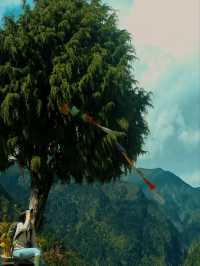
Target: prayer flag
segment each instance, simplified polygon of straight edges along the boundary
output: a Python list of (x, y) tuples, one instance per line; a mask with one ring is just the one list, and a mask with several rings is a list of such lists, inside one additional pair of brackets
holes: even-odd
[(89, 123), (94, 125), (98, 125), (97, 124), (94, 118), (88, 114), (86, 113), (82, 115), (82, 118), (84, 122)]
[(69, 114), (70, 109), (67, 103), (63, 103), (59, 108), (59, 110), (61, 113), (66, 115)]
[(116, 143), (116, 146), (118, 150), (122, 153), (125, 153), (127, 151), (123, 148), (124, 147), (117, 142)]
[(103, 129), (101, 130), (108, 134), (114, 132), (114, 131), (108, 128), (102, 126), (98, 124), (96, 125), (101, 129)]
[[(83, 113), (83, 115), (80, 110), (75, 106), (74, 106), (70, 109), (67, 103), (63, 103), (60, 107), (59, 109), (62, 114), (68, 115), (69, 113), (74, 117), (81, 113), (81, 118), (82, 118), (84, 122), (95, 125), (96, 126), (106, 133), (108, 134), (111, 133), (116, 132), (106, 127), (102, 126), (96, 122), (94, 118), (87, 113)], [(131, 169), (133, 166), (135, 170), (138, 174), (148, 186), (151, 190), (154, 190), (156, 187), (156, 185), (150, 182), (139, 169), (136, 169), (134, 165), (134, 161), (129, 158), (124, 147), (117, 142), (116, 141), (116, 146), (119, 151), (124, 157), (128, 163)]]
[(80, 110), (75, 106), (73, 106), (70, 111), (70, 112), (73, 117), (77, 116), (80, 112)]
[(144, 177), (143, 179), (144, 181), (152, 191), (153, 190), (156, 188), (156, 185), (152, 183), (147, 179)]
[(135, 168), (135, 169), (138, 174), (148, 186), (150, 189), (150, 190), (154, 190), (156, 187), (156, 185), (152, 183), (144, 176), (143, 172), (138, 169)]

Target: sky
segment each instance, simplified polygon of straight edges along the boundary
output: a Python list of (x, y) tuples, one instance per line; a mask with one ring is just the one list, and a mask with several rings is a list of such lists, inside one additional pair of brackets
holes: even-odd
[[(146, 155), (140, 157), (137, 164), (141, 167), (152, 168), (161, 168), (171, 171), (193, 186), (200, 186), (200, 58), (200, 35), (199, 31), (200, 19), (200, 0), (194, 0), (105, 0), (103, 1), (112, 6), (116, 11), (119, 17), (119, 27), (127, 29), (131, 33), (134, 47), (135, 46), (138, 59), (135, 65), (134, 73), (141, 86), (147, 90), (152, 92), (152, 102), (154, 107), (150, 109), (146, 117), (150, 130), (150, 134), (146, 140), (144, 149), (148, 151)], [(19, 6), (20, 0), (0, 0), (0, 19), (3, 14), (19, 12)]]

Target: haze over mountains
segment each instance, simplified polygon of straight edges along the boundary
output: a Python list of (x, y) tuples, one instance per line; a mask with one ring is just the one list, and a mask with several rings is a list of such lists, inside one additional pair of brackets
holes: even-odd
[[(146, 187), (134, 173), (122, 178), (119, 182), (101, 185), (99, 184), (82, 186), (74, 184), (69, 186), (55, 185), (50, 194), (46, 209), (43, 230), (44, 235), (53, 235), (57, 238), (63, 240), (63, 245), (77, 251), (90, 265), (116, 265), (142, 265), (177, 265), (182, 263), (186, 251), (192, 242), (200, 239), (200, 190), (197, 188), (193, 188), (182, 181), (181, 179), (170, 172), (159, 169), (142, 169), (146, 176), (158, 186), (155, 192), (149, 191)], [(5, 189), (12, 199), (25, 207), (28, 196), (28, 182), (25, 184), (22, 177), (19, 178), (14, 167), (0, 176), (0, 181), (5, 195)]]

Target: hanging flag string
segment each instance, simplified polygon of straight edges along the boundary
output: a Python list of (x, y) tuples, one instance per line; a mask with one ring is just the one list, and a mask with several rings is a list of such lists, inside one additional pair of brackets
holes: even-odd
[[(81, 117), (83, 121), (90, 124), (95, 126), (99, 128), (104, 132), (108, 134), (115, 133), (117, 132), (115, 131), (114, 131), (97, 123), (95, 119), (87, 113), (83, 113), (82, 115), (81, 111), (75, 106), (71, 106), (73, 107), (71, 109), (67, 103), (62, 103), (59, 109), (59, 110), (61, 114), (67, 115), (71, 114), (74, 117), (81, 114)], [(127, 162), (130, 168), (134, 168), (139, 177), (143, 179), (144, 183), (148, 186), (150, 190), (154, 190), (156, 187), (156, 185), (152, 183), (144, 176), (143, 172), (136, 168), (135, 166), (135, 162), (129, 158), (126, 151), (122, 145), (118, 142), (116, 142), (115, 145), (118, 150), (123, 156)], [(121, 133), (123, 132), (119, 132), (117, 133)]]
[(117, 148), (121, 153), (124, 157), (128, 163), (131, 169), (132, 167), (141, 179), (142, 178), (144, 182), (150, 189), (150, 190), (154, 190), (156, 187), (156, 185), (151, 182), (144, 176), (143, 172), (135, 167), (135, 165), (134, 161), (129, 158), (125, 150), (122, 145), (117, 142), (116, 141), (116, 146)]
[(135, 167), (134, 168), (134, 169), (138, 175), (142, 178), (144, 182), (150, 189), (150, 190), (154, 190), (156, 187), (156, 185), (148, 180), (144, 175), (142, 171)]

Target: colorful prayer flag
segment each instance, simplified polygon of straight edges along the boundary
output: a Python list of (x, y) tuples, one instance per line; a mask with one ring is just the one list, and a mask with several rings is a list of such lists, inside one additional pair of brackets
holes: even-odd
[(108, 134), (114, 132), (114, 131), (110, 129), (105, 127), (98, 124), (96, 125), (103, 131)]
[(143, 172), (136, 168), (135, 169), (135, 170), (138, 174), (148, 186), (150, 189), (150, 190), (154, 190), (156, 187), (156, 185), (151, 182), (144, 176)]
[(63, 103), (59, 108), (59, 111), (63, 114), (68, 115), (70, 110), (70, 109), (67, 103)]
[(116, 142), (116, 146), (119, 151), (119, 152), (124, 153), (127, 151), (123, 148), (122, 144), (121, 146), (118, 142)]
[[(129, 158), (123, 146), (117, 142), (116, 141), (116, 146), (119, 151), (124, 157), (128, 163), (131, 169), (133, 166), (135, 170), (138, 174), (148, 186), (151, 190), (154, 190), (156, 187), (156, 185), (152, 183), (145, 177), (143, 173), (134, 166), (134, 161)], [(94, 118), (87, 113), (83, 113), (81, 116), (84, 122), (95, 125), (96, 126), (102, 130), (104, 132), (108, 134), (113, 133), (114, 131), (106, 127), (102, 126), (96, 122)], [(74, 117), (78, 115), (81, 111), (75, 106), (72, 107), (70, 111), (70, 109), (67, 103), (63, 103), (59, 109), (61, 113), (68, 115), (69, 113)]]
[(144, 181), (152, 191), (153, 190), (156, 188), (156, 185), (150, 182), (147, 178), (143, 178)]
[(70, 111), (70, 112), (73, 117), (77, 116), (80, 112), (80, 110), (75, 106), (73, 106)]
[(89, 123), (94, 125), (98, 125), (97, 124), (94, 118), (88, 114), (86, 113), (82, 115), (82, 118), (84, 122)]
[(124, 157), (128, 163), (131, 168), (133, 166), (133, 162), (128, 156), (128, 155), (124, 152), (122, 153)]

